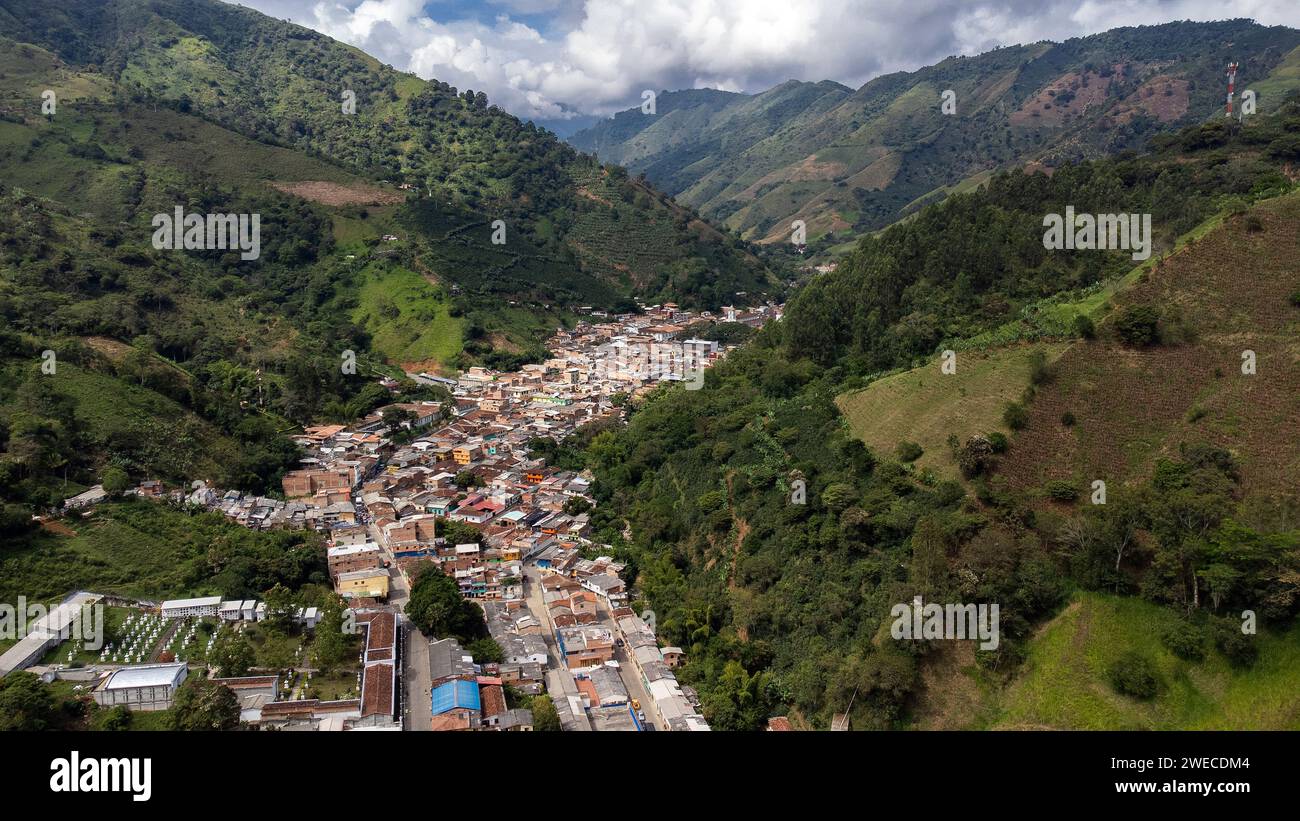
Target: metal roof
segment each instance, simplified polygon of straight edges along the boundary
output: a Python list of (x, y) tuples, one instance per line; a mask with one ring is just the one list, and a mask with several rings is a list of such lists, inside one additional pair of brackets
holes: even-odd
[(104, 689), (120, 689), (140, 687), (171, 686), (175, 684), (187, 671), (187, 663), (173, 663), (171, 664), (156, 664), (125, 668), (115, 671), (104, 685)]
[(447, 682), (434, 688), (431, 701), (432, 715), (437, 716), (458, 708), (472, 709), (477, 712), (481, 709), (479, 689), (476, 683), (459, 679)]

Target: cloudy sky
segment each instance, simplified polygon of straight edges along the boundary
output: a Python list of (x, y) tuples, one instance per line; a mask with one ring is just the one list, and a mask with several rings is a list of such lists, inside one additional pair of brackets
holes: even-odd
[(814, 81), (830, 78), (855, 88), (880, 73), (917, 68), (955, 54), (976, 54), (998, 46), (1049, 39), (1059, 40), (1128, 25), (1247, 16), (1265, 24), (1300, 26), (1300, 0), (869, 0), (436, 0), (239, 0), (241, 4), (308, 27), (354, 45), (402, 70), (488, 93), (490, 100), (517, 115), (566, 132), (597, 117), (640, 104), (640, 90), (708, 87), (756, 93), (791, 78)]

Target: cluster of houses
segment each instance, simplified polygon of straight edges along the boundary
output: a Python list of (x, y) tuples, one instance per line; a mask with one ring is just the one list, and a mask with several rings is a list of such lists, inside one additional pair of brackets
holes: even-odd
[(522, 663), (512, 662), (477, 665), (455, 639), (450, 638), (430, 643), (431, 705), (431, 729), (435, 731), (479, 731), (524, 732), (533, 730), (533, 715), (530, 709), (509, 706), (505, 689), (508, 685), (525, 695), (534, 695), (541, 692), (541, 669), (545, 662), (545, 647), (542, 648), (542, 659)]
[[(549, 467), (528, 455), (530, 440), (543, 437), (559, 441), (587, 423), (621, 413), (622, 397), (648, 392), (660, 381), (690, 381), (726, 354), (720, 343), (692, 336), (716, 321), (758, 326), (782, 316), (782, 305), (769, 304), (750, 309), (725, 307), (717, 314), (685, 311), (670, 303), (645, 307), (643, 313), (611, 316), (597, 310), (570, 329), (560, 329), (547, 343), (552, 358), (508, 373), (475, 367), (451, 379), (425, 373), (412, 376), (419, 383), (444, 386), (452, 395), (451, 402), (408, 402), (383, 407), (353, 424), (312, 426), (293, 439), (307, 452), (301, 468), (283, 477), (284, 500), (211, 487), (201, 480), (184, 489), (169, 490), (156, 480), (142, 482), (133, 494), (208, 508), (252, 529), (307, 528), (330, 533), (372, 521), (385, 525), (422, 514), (440, 515), (479, 526), (514, 531), (506, 541), (522, 552), (539, 550), (534, 541), (583, 538), (589, 526), (583, 513), (565, 513), (566, 500), (586, 496), (591, 478)], [(420, 433), (414, 442), (398, 447), (391, 442), (386, 412), (402, 410), (403, 425)], [(67, 509), (86, 508), (107, 498), (100, 486), (65, 501)], [(489, 577), (479, 587), (495, 589), (498, 585)]]
[[(606, 558), (568, 562), (543, 568), (541, 583), (544, 606), (562, 658), (571, 678), (562, 677), (553, 698), (566, 729), (638, 730), (647, 728), (646, 710), (652, 713), (655, 724), (670, 731), (706, 731), (710, 728), (700, 712), (699, 698), (691, 688), (681, 686), (672, 671), (684, 661), (680, 647), (660, 647), (653, 630), (626, 605), (625, 598), (601, 597), (602, 580), (616, 579), (624, 567)], [(649, 701), (643, 704), (629, 694), (616, 648), (621, 648)], [(612, 625), (600, 618), (601, 603), (609, 607)]]
[[(312, 529), (327, 535), (329, 575), (366, 632), (359, 698), (345, 701), (277, 700), (280, 683), (274, 675), (222, 680), (238, 694), (245, 723), (272, 729), (391, 729), (400, 728), (400, 613), (385, 604), (390, 594), (390, 560), (404, 574), (416, 563), (431, 562), (456, 581), (463, 596), (483, 605), (489, 630), (506, 655), (500, 664), (478, 665), (451, 639), (431, 644), (433, 728), (444, 730), (530, 730), (531, 712), (506, 707), (505, 686), (528, 696), (550, 690), (567, 729), (641, 729), (648, 709), (663, 728), (708, 729), (691, 691), (678, 685), (671, 671), (681, 651), (659, 647), (652, 632), (625, 606), (628, 596), (617, 562), (582, 557), (590, 542), (591, 475), (548, 465), (533, 454), (534, 439), (562, 440), (586, 424), (621, 414), (624, 401), (666, 380), (691, 382), (726, 353), (719, 343), (693, 335), (713, 322), (735, 322), (757, 327), (782, 315), (778, 305), (695, 314), (670, 303), (612, 317), (593, 310), (591, 320), (557, 332), (548, 343), (550, 359), (506, 373), (475, 367), (453, 379), (419, 373), (415, 381), (447, 388), (451, 401), (406, 402), (385, 406), (353, 424), (311, 426), (294, 438), (305, 454), (300, 468), (282, 477), (283, 500), (209, 487), (204, 481), (173, 491), (150, 479), (131, 491), (137, 496), (206, 507), (252, 529)], [(113, 671), (97, 688), (105, 699), (146, 709), (163, 709), (185, 677), (184, 664), (163, 664)], [(174, 618), (214, 617), (233, 622), (265, 619), (265, 603), (207, 598), (163, 602), (162, 615)], [(523, 599), (523, 563), (532, 559), (543, 571), (545, 624)], [(625, 646), (651, 703), (642, 706), (629, 697), (614, 660), (616, 646)], [(555, 681), (547, 672), (547, 633), (555, 637), (568, 672)], [(99, 485), (65, 502), (69, 510), (91, 507), (107, 498)], [(447, 538), (438, 533), (441, 518), (469, 526), (478, 536)], [(613, 612), (616, 629), (600, 624), (598, 603)], [(311, 609), (297, 615), (309, 627), (320, 617)], [(395, 417), (406, 435), (393, 437)]]
[(707, 311), (698, 314), (681, 310), (673, 303), (646, 308), (643, 314), (608, 317), (597, 311), (594, 316), (607, 318), (605, 322), (580, 322), (571, 330), (560, 329), (547, 343), (553, 357), (541, 365), (564, 388), (556, 399), (578, 403), (621, 393), (636, 394), (644, 391), (661, 381), (690, 381), (725, 354), (718, 342), (695, 337), (693, 333), (718, 321), (758, 327), (782, 315), (782, 306), (771, 304), (752, 309), (723, 308), (718, 317)]

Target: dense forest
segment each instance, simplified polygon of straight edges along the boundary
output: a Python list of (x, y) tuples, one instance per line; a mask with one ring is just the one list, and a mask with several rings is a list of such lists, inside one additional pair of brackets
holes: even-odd
[[(839, 270), (813, 279), (790, 303), (786, 317), (709, 372), (703, 390), (663, 389), (634, 409), (627, 429), (593, 436), (585, 456), (596, 472), (603, 536), (621, 545), (666, 641), (680, 644), (690, 657), (680, 679), (699, 689), (708, 718), (717, 729), (756, 729), (771, 715), (788, 713), (821, 728), (852, 702), (853, 727), (905, 727), (932, 642), (891, 642), (888, 610), (918, 594), (937, 601), (1001, 601), (1002, 640), (997, 650), (977, 652), (978, 664), (997, 680), (1014, 674), (1034, 625), (1060, 607), (1073, 589), (1117, 591), (1170, 605), (1185, 617), (1185, 628), (1168, 641), (1193, 655), (1211, 641), (1234, 663), (1251, 664), (1254, 646), (1225, 615), (1246, 606), (1268, 624), (1288, 625), (1300, 603), (1300, 533), (1283, 509), (1243, 508), (1238, 465), (1228, 450), (1193, 441), (1103, 505), (1053, 510), (1001, 483), (994, 468), (998, 454), (1017, 443), (1000, 431), (957, 444), (963, 476), (948, 478), (911, 466), (915, 453), (872, 452), (850, 436), (834, 397), (895, 369), (935, 356), (943, 345), (997, 328), (1046, 295), (1086, 288), (1134, 266), (1125, 253), (1046, 254), (1041, 241), (1043, 215), (1061, 207), (1154, 213), (1158, 250), (1208, 216), (1293, 189), (1284, 171), (1299, 158), (1300, 108), (1293, 103), (1284, 114), (1246, 129), (1211, 122), (1153, 142), (1152, 153), (1069, 165), (1051, 175), (1006, 172), (973, 193), (956, 195), (861, 243)], [(1070, 339), (1110, 331), (1069, 323), (1035, 337)], [(1045, 391), (1051, 366), (1039, 362), (1033, 381)], [(621, 542), (622, 521), (631, 523), (632, 542)]]

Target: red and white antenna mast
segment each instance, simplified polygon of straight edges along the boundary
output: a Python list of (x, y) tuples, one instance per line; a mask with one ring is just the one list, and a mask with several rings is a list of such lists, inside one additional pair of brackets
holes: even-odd
[(1225, 116), (1232, 117), (1236, 74), (1239, 64), (1231, 61), (1228, 65), (1227, 78), (1228, 76), (1228, 90)]

